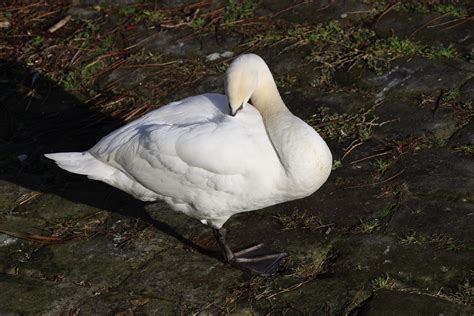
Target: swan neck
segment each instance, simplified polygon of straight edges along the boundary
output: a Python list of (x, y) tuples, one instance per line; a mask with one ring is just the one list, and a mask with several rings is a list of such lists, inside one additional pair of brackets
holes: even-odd
[(264, 121), (265, 122), (276, 115), (283, 113), (289, 113), (289, 111), (282, 99), (280, 95), (271, 73), (263, 75), (259, 79), (259, 84), (254, 92), (251, 97), (251, 102), (257, 109), (260, 113)]

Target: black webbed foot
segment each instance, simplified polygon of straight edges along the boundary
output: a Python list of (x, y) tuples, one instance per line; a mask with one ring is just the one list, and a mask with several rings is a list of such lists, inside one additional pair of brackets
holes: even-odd
[(218, 230), (214, 228), (214, 233), (220, 247), (224, 255), (226, 262), (233, 266), (242, 270), (265, 276), (270, 276), (276, 274), (283, 258), (288, 254), (275, 252), (261, 244), (256, 245), (236, 252), (232, 252), (225, 239), (225, 230), (222, 228)]

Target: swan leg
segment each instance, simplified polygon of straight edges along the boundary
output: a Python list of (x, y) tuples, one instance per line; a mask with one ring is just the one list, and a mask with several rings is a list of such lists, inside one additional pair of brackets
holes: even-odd
[(228, 245), (226, 239), (226, 230), (222, 228), (220, 229), (213, 229), (214, 235), (223, 254), (226, 262), (231, 265), (245, 271), (249, 271), (264, 276), (270, 276), (276, 273), (283, 258), (288, 255), (285, 253), (277, 253), (265, 247), (263, 243), (241, 250), (237, 252), (233, 252)]

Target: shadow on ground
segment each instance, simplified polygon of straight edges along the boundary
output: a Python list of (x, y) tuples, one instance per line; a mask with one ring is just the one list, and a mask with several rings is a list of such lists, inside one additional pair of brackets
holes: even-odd
[[(115, 213), (141, 221), (161, 231), (203, 254), (215, 256), (214, 251), (202, 247), (185, 238), (166, 223), (153, 219), (145, 209), (145, 204), (120, 191), (106, 185), (58, 170), (57, 166), (44, 158), (42, 154), (54, 152), (80, 151), (89, 149), (103, 136), (126, 123), (89, 106), (61, 88), (41, 74), (23, 65), (7, 61), (0, 61), (2, 77), (2, 101), (3, 123), (2, 138), (5, 142), (0, 145), (0, 149), (6, 160), (1, 162), (3, 171), (0, 180), (14, 185), (9, 188), (51, 194), (65, 200), (92, 208)], [(24, 225), (19, 233), (26, 234), (31, 233), (29, 225)], [(4, 213), (15, 213), (15, 206), (9, 210), (6, 203)]]
[[(98, 6), (5, 5), (5, 15), (0, 15), (0, 25), (6, 26), (0, 68), (0, 314), (191, 314), (222, 314), (439, 315), (473, 315), (474, 208), (473, 121), (474, 72), (472, 3), (465, 2), (454, 5), (348, 2), (291, 3), (283, 1), (242, 1), (242, 7), (228, 2), (163, 2), (159, 8), (154, 3), (124, 7)], [(334, 171), (325, 186), (308, 198), (233, 217), (227, 224), (231, 246), (237, 248), (261, 241), (291, 254), (281, 272), (273, 278), (254, 277), (224, 265), (219, 259), (211, 232), (197, 221), (175, 213), (161, 203), (145, 204), (109, 186), (62, 170), (41, 155), (48, 152), (86, 150), (108, 133), (141, 113), (172, 100), (205, 92), (222, 92), (223, 72), (231, 56), (248, 51), (259, 53), (269, 64), (285, 101), (292, 111), (316, 128), (328, 142), (335, 158)], [(47, 29), (69, 15), (73, 18), (56, 33), (50, 34)]]

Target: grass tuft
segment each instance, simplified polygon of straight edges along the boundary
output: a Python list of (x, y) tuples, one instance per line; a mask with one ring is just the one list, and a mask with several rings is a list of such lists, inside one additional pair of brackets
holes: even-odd
[(372, 283), (374, 290), (387, 289), (392, 289), (395, 285), (395, 281), (390, 277), (388, 273), (386, 273), (385, 276), (381, 276), (373, 280)]
[(306, 211), (300, 211), (297, 207), (293, 211), (288, 214), (284, 214), (276, 216), (276, 218), (282, 226), (284, 231), (294, 230), (301, 229), (306, 229), (314, 231), (323, 228), (330, 226), (331, 225), (325, 225), (319, 217), (312, 215), (308, 215)]

